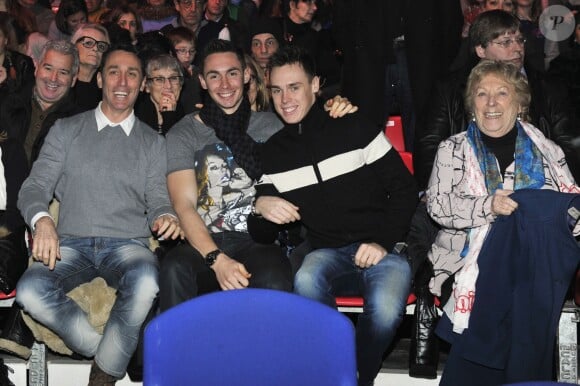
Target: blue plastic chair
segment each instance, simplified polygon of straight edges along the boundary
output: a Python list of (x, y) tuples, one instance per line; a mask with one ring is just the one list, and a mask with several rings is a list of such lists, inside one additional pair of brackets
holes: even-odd
[(163, 313), (151, 321), (145, 330), (144, 345), (144, 386), (246, 386), (348, 386), (357, 384), (356, 375), (355, 342), (354, 327), (348, 318), (331, 308), (303, 297), (278, 291), (258, 289), (245, 289), (212, 293), (193, 299)]

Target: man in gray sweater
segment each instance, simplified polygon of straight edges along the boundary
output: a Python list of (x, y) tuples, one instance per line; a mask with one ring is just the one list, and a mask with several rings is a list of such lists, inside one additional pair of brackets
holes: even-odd
[[(169, 201), (165, 179), (166, 167), (166, 151), (164, 139), (135, 117), (133, 107), (144, 80), (142, 64), (133, 49), (126, 47), (110, 50), (103, 59), (103, 67), (96, 77), (103, 92), (103, 100), (96, 109), (56, 122), (49, 132), (41, 152), (19, 194), (18, 206), (34, 234), (32, 257), (37, 261), (29, 267), (18, 284), (16, 300), (32, 317), (58, 334), (69, 348), (86, 357), (94, 357), (89, 385), (112, 385), (125, 374), (127, 365), (137, 345), (140, 329), (158, 292), (158, 265), (156, 257), (148, 248), (148, 237), (153, 233), (166, 239), (174, 239), (180, 236), (181, 229)], [(117, 297), (102, 336), (92, 327), (85, 312), (65, 294), (75, 287), (100, 276), (117, 291)], [(57, 228), (47, 211), (49, 202), (55, 196), (61, 203)]]

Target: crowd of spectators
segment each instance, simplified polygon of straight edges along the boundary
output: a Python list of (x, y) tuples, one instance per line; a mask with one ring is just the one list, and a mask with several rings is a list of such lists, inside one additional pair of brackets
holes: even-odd
[[(550, 165), (565, 175), (566, 191), (580, 178), (580, 7), (575, 0), (432, 0), (417, 6), (414, 2), (396, 0), (67, 0), (0, 0), (0, 142), (6, 179), (0, 181), (1, 230), (20, 235), (24, 232), (24, 221), (16, 208), (16, 194), (43, 151), (43, 146), (57, 120), (100, 109), (104, 99), (113, 106), (126, 92), (117, 90), (106, 99), (102, 92), (114, 86), (104, 83), (103, 60), (120, 46), (123, 54), (140, 65), (142, 83), (130, 90), (137, 93), (128, 107), (141, 122), (167, 140), (169, 150), (168, 193), (176, 213), (167, 214), (179, 219), (187, 242), (161, 241), (160, 255), (170, 249), (169, 268), (161, 266), (161, 307), (162, 311), (203, 292), (254, 285), (291, 291), (292, 279), (304, 256), (291, 255), (292, 268), (270, 259), (278, 276), (259, 273), (247, 252), (283, 259), (283, 253), (258, 246), (248, 235), (246, 220), (256, 209), (254, 185), (262, 175), (260, 145), (283, 126), (286, 105), (275, 98), (275, 112), (271, 92), (271, 58), (295, 48), (313, 57), (316, 68), (306, 74), (309, 84), (315, 79), (315, 96), (333, 117), (347, 113), (364, 117), (366, 129), (382, 131), (389, 116), (401, 115), (406, 150), (413, 152), (415, 177), (419, 191), (426, 192), (415, 213), (438, 223), (411, 223), (411, 235), (428, 247), (411, 257), (413, 275), (429, 265), (427, 279), (415, 281), (414, 292), (449, 299), (464, 261), (459, 259), (451, 270), (430, 248), (444, 241), (441, 235), (459, 234), (468, 249), (470, 233), (450, 227), (448, 220), (436, 221), (454, 208), (433, 208), (442, 180), (435, 184), (430, 176), (450, 138), (460, 138), (477, 119), (473, 99), (472, 69), (490, 61), (509, 64), (508, 69), (496, 68), (491, 73), (507, 73), (515, 68), (519, 82), (526, 84), (529, 101), (516, 106), (522, 109), (507, 125), (523, 134), (520, 118), (534, 143), (550, 140)], [(27, 358), (33, 338), (20, 321), (20, 305), (16, 302), (0, 335), (0, 349)], [(540, 14), (552, 4), (570, 8), (568, 22), (575, 25), (572, 34), (557, 43), (546, 38), (540, 28)], [(277, 243), (285, 246), (289, 255), (313, 230), (280, 227)], [(490, 203), (486, 207), (486, 226), (502, 212)], [(250, 263), (257, 274), (252, 277), (240, 261), (230, 266), (230, 254)], [(188, 287), (196, 274), (204, 279), (198, 291)], [(499, 163), (502, 177), (512, 160), (511, 153)], [(195, 271), (184, 269), (193, 254), (197, 260)], [(369, 369), (364, 383), (371, 384), (375, 369)], [(234, 124), (246, 129), (240, 134), (231, 130)], [(111, 383), (126, 369), (116, 369)], [(0, 290), (12, 290), (19, 278), (13, 279), (10, 286)], [(480, 193), (496, 197), (494, 188)], [(20, 246), (12, 245), (12, 250), (22, 254)], [(483, 141), (480, 146), (489, 146), (494, 140)], [(284, 222), (299, 222), (299, 215)], [(224, 47), (215, 41), (230, 41)]]

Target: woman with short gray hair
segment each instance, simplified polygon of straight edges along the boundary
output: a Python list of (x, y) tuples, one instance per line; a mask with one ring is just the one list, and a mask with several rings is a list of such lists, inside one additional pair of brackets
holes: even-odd
[(184, 81), (183, 70), (181, 65), (176, 58), (166, 54), (162, 54), (154, 57), (147, 61), (145, 72), (145, 93), (141, 93), (135, 108), (135, 114), (141, 120), (163, 135), (179, 120), (184, 116), (183, 110), (178, 102), (180, 97)]

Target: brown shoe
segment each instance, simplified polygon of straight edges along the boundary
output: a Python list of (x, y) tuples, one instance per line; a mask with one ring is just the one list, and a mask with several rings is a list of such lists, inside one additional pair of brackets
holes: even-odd
[(99, 368), (97, 364), (93, 360), (90, 373), (88, 386), (115, 386), (117, 379), (111, 375), (108, 374)]

